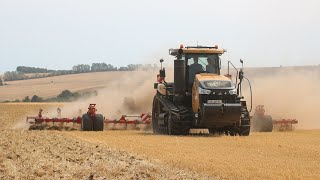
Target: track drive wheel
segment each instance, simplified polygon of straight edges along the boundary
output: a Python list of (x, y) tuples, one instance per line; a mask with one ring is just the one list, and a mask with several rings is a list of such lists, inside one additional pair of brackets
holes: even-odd
[(152, 122), (153, 132), (156, 134), (167, 134), (167, 127), (165, 125), (161, 125), (158, 123), (159, 115), (162, 113), (164, 113), (162, 109), (164, 107), (155, 95), (153, 101), (152, 114)]

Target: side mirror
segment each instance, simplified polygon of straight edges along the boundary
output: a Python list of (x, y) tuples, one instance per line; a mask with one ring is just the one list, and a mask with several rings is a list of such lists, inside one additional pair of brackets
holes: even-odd
[(240, 82), (242, 81), (244, 76), (243, 67), (243, 61), (244, 60), (240, 59), (240, 63), (242, 64), (242, 67), (239, 72), (239, 76)]

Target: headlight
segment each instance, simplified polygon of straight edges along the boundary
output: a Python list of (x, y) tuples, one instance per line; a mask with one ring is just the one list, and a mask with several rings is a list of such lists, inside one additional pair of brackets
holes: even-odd
[(237, 94), (237, 90), (235, 89), (231, 90), (229, 92), (230, 95), (236, 95)]
[(210, 94), (211, 92), (211, 90), (204, 89), (199, 87), (198, 90), (200, 95), (201, 94)]

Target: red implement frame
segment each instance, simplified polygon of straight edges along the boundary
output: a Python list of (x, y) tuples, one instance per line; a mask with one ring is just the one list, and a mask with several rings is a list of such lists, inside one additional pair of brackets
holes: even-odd
[(140, 124), (144, 124), (148, 125), (151, 124), (151, 115), (148, 113), (144, 113), (146, 114), (136, 115), (122, 115), (122, 117), (118, 120), (110, 120), (106, 119), (103, 121), (107, 124), (113, 124), (112, 130), (113, 129), (115, 129), (115, 126), (118, 124), (124, 124), (125, 126), (126, 127), (123, 129), (127, 129), (127, 125), (130, 124), (136, 126)]
[[(151, 117), (150, 113), (143, 113), (145, 114), (137, 115), (122, 115), (122, 116), (119, 120), (113, 119), (115, 120), (105, 119), (104, 118), (104, 123), (107, 124), (115, 124), (113, 125), (120, 124), (124, 124), (126, 125), (131, 124), (135, 125), (144, 124), (151, 124)], [(43, 117), (42, 114), (42, 109), (40, 109), (38, 116), (34, 117), (32, 117), (28, 116), (26, 119), (26, 123), (34, 124), (51, 123), (68, 123), (81, 124), (82, 120), (82, 118), (81, 117), (73, 118), (51, 118)], [(90, 113), (95, 114), (96, 110), (93, 104), (88, 107)]]
[(279, 120), (273, 120), (273, 124), (277, 124), (280, 125), (279, 130), (280, 131), (292, 131), (293, 129), (293, 124), (298, 124), (298, 121), (295, 119), (281, 119)]

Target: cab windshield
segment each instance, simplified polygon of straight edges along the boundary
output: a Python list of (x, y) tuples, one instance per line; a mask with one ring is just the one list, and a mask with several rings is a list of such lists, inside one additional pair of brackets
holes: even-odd
[(200, 72), (209, 73), (219, 74), (220, 69), (220, 65), (219, 58), (218, 54), (188, 54), (190, 55), (186, 55), (187, 64), (189, 68), (189, 71), (193, 70), (194, 71), (197, 73), (202, 73)]
[(203, 73), (207, 73), (220, 74), (220, 60), (218, 54), (187, 54), (181, 58), (184, 60), (186, 60), (187, 67), (188, 81), (189, 87), (191, 87), (195, 78), (196, 74)]

